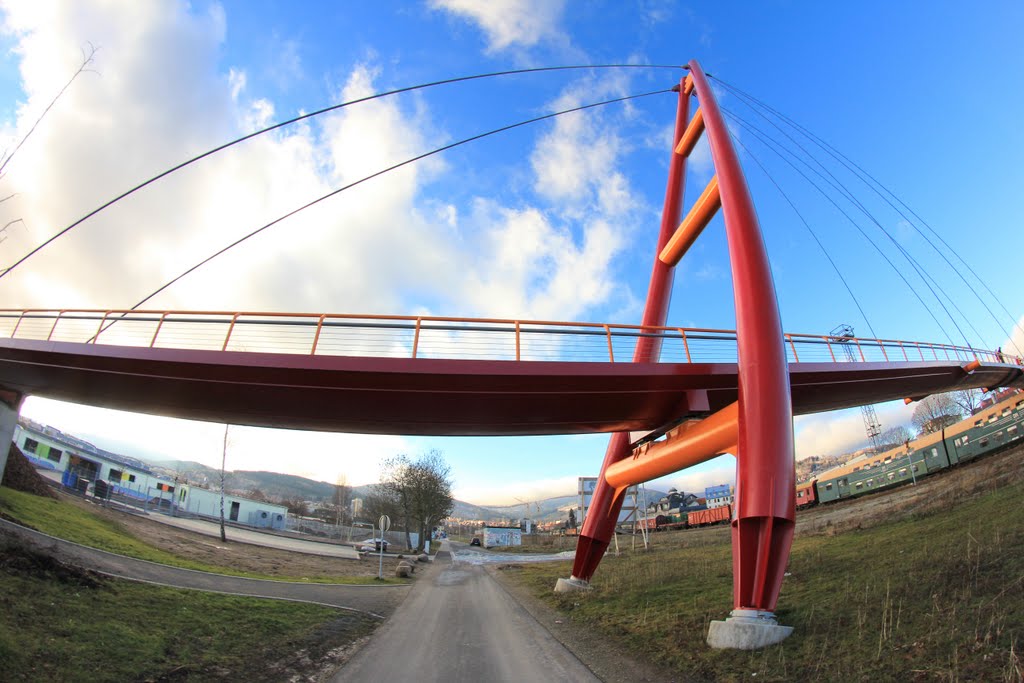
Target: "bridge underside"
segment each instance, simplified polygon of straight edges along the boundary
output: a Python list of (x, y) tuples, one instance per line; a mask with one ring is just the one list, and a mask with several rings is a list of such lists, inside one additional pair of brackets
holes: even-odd
[[(702, 417), (738, 400), (737, 364), (728, 363), (701, 364), (504, 361), (347, 357), (146, 348), (5, 339), (0, 340), (0, 387), (21, 393), (116, 409), (235, 424), (312, 430), (415, 435), (532, 435), (659, 430), (684, 417)], [(1024, 385), (1022, 367), (987, 363), (968, 375), (959, 362), (936, 361), (885, 363), (790, 363), (789, 368), (794, 413), (805, 414), (957, 389)]]

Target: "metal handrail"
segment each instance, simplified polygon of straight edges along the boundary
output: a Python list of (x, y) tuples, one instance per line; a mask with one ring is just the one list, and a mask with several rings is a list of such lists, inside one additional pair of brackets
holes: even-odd
[[(431, 333), (454, 335), (469, 333), (507, 335), (511, 344), (509, 357), (522, 360), (526, 350), (525, 338), (530, 337), (537, 341), (545, 336), (562, 339), (575, 337), (604, 339), (606, 348), (603, 360), (614, 362), (623, 345), (644, 337), (678, 342), (687, 362), (702, 362), (700, 353), (693, 345), (702, 343), (735, 343), (735, 330), (709, 328), (655, 327), (612, 323), (366, 314), (213, 311), (118, 310), (113, 309), (0, 309), (0, 335), (19, 339), (42, 338), (48, 341), (73, 341), (96, 344), (116, 344), (124, 328), (150, 323), (156, 327), (145, 339), (149, 347), (195, 348), (172, 339), (175, 333), (168, 330), (183, 326), (222, 326), (227, 330), (215, 340), (221, 350), (228, 351), (244, 328), (254, 326), (309, 330), (310, 339), (303, 342), (306, 355), (337, 355), (324, 350), (327, 334), (354, 331), (411, 334), (409, 358), (424, 358), (424, 335)], [(848, 345), (854, 362), (889, 362), (889, 350), (894, 350), (908, 362), (907, 346), (915, 347), (924, 362), (926, 351), (935, 359), (977, 360), (1024, 364), (1020, 357), (994, 351), (941, 343), (792, 333), (786, 333), (783, 339), (792, 352), (794, 362), (814, 362), (812, 349), (824, 347), (831, 362), (838, 362), (835, 347)], [(71, 338), (62, 337), (61, 330), (89, 321), (88, 329), (75, 330), (80, 338), (66, 332)], [(295, 343), (295, 339), (266, 338), (261, 341), (284, 346)], [(472, 347), (471, 342), (453, 342), (453, 349)], [(47, 321), (43, 329), (33, 328), (33, 321)], [(2, 329), (7, 320), (14, 322), (9, 333)], [(363, 337), (359, 345), (375, 340)], [(241, 346), (230, 351), (246, 350)]]

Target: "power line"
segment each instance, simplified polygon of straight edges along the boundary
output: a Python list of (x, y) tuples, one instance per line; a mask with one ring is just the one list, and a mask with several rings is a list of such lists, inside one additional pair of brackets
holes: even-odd
[[(864, 204), (825, 166), (797, 141), (765, 115), (755, 109), (753, 111), (782, 133), (790, 140), (809, 158), (822, 168), (829, 177), (827, 178), (808, 164), (803, 158), (789, 150), (792, 155), (835, 189), (868, 218), (898, 250), (914, 270), (943, 310), (969, 348), (972, 345), (936, 291), (937, 287), (952, 304), (952, 299), (933, 278), (930, 282), (925, 270), (917, 261), (893, 236)], [(954, 303), (953, 305), (968, 324), (974, 329), (967, 317)], [(775, 139), (771, 138), (779, 146), (785, 148), (784, 144)], [(983, 345), (984, 340), (979, 333), (979, 338)], [(757, 129), (764, 135), (770, 138), (771, 136)]]
[(612, 104), (660, 94), (671, 93), (674, 89), (664, 89), (650, 92), (616, 98), (571, 108), (525, 120), (498, 128), (454, 142), (410, 158), (381, 170), (334, 190), (279, 217), (240, 238), (189, 268), (148, 295), (133, 306), (131, 310), (136, 309), (181, 279), (219, 256), (252, 237), (296, 214), (348, 189), (389, 172), (423, 159), (465, 144), (520, 127), (566, 114)]
[(34, 248), (8, 268), (0, 271), (0, 279), (50, 244), (84, 222), (112, 205), (159, 180), (198, 161), (245, 141), (283, 127), (314, 117), (352, 105), (390, 96), (429, 88), (437, 86), (501, 76), (556, 71), (594, 69), (617, 69), (621, 68), (634, 69), (686, 69), (679, 65), (637, 64), (601, 64), (599, 65), (574, 65), (532, 68), (500, 71), (452, 78), (409, 86), (382, 92), (333, 105), (280, 122), (240, 137), (204, 152), (174, 166), (134, 186), (87, 213)]
[[(887, 203), (910, 225), (914, 228), (958, 276), (979, 301), (999, 327), (1002, 324), (985, 300), (967, 280), (962, 273), (949, 259), (921, 230), (916, 223), (900, 210), (889, 198), (901, 205), (949, 251), (985, 289), (996, 303), (1001, 307), (1018, 331), (1024, 332), (1016, 316), (1011, 313), (991, 288), (960, 254), (949, 245), (943, 237), (894, 192), (842, 152), (800, 124), (754, 96), (716, 77), (715, 80), (741, 98), (770, 112), (797, 130), (840, 163)], [(1021, 349), (1014, 343), (1011, 334), (1010, 343), (1021, 353)]]
[(907, 286), (932, 318), (941, 332), (945, 335), (950, 344), (954, 343), (942, 325), (917, 291), (902, 272), (854, 219), (826, 192), (805, 173), (765, 140), (772, 140), (770, 136), (766, 136), (758, 129), (723, 107), (722, 111), (752, 133), (765, 144), (768, 148), (785, 161), (837, 209), (864, 237), (875, 249)]
[(758, 166), (789, 205), (811, 235), (830, 263), (854, 302), (874, 338), (879, 338), (855, 294), (834, 260), (806, 219), (765, 166), (741, 140), (730, 131), (731, 137)]

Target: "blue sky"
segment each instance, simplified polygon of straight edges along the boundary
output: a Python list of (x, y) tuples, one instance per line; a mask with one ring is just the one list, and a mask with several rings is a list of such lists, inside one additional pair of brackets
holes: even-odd
[[(22, 218), (0, 246), (4, 259), (14, 258), (97, 205), (149, 175), (261, 125), (364, 94), (462, 75), (537, 66), (607, 63), (682, 64), (695, 56), (712, 75), (761, 99), (834, 145), (894, 191), (985, 279), (1011, 315), (982, 292), (997, 321), (920, 235), (877, 196), (832, 164), (830, 169), (947, 293), (955, 326), (874, 223), (831, 192), (921, 292), (923, 306), (848, 220), (747, 129), (734, 123), (735, 136), (761, 161), (819, 235), (881, 337), (962, 343), (1008, 349), (1014, 320), (1024, 315), (1024, 298), (1012, 263), (1021, 238), (1024, 132), (1019, 122), (1024, 99), (1024, 6), (1017, 2), (987, 3), (982, 10), (951, 3), (733, 3), (432, 0), (418, 3), (136, 2), (2, 2), (4, 51), (0, 66), (0, 120), (6, 140), (18, 141), (81, 60), (84, 45), (99, 47), (91, 70), (77, 79), (5, 170), (5, 221)], [(154, 299), (155, 307), (457, 315), (639, 322), (665, 183), (674, 96), (662, 95), (529, 126), (451, 151), (347, 193), (259, 237)], [(434, 88), (345, 110), (241, 146), (131, 198), (82, 226), (0, 282), (4, 306), (126, 307), (213, 250), (296, 205), (390, 163), (486, 130), (570, 106), (669, 87), (682, 72), (640, 69), (521, 75)], [(439, 448), (453, 465), (459, 497), (479, 503), (572, 492), (576, 476), (596, 475), (607, 436), (500, 439), (441, 439), (308, 434), (237, 428), (228, 464), (365, 483), (386, 455)], [(743, 158), (769, 250), (786, 331), (821, 334), (844, 322), (868, 337), (868, 326), (807, 230), (746, 152)], [(24, 413), (122, 452), (218, 462), (221, 427), (121, 414), (31, 399)], [(675, 326), (734, 327), (724, 234), (719, 219), (706, 231), (677, 274), (670, 320)], [(855, 447), (862, 431), (858, 412), (798, 419), (798, 457)], [(731, 459), (724, 457), (664, 482), (691, 489), (730, 479)], [(780, 133), (719, 84), (722, 107), (782, 140)], [(698, 152), (688, 178), (688, 203), (711, 177), (705, 153)], [(879, 406), (883, 427), (909, 419), (902, 405)]]

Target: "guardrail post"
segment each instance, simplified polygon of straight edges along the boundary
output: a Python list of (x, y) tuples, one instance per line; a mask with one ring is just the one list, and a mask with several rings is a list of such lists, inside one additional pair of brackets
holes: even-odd
[(98, 337), (103, 330), (104, 330), (103, 326), (107, 318), (112, 311), (108, 310), (109, 311), (105, 311), (103, 316), (96, 331), (90, 340), (88, 340), (87, 343), (90, 341), (95, 345), (98, 341)]
[(789, 341), (791, 349), (793, 353), (795, 362), (799, 362), (799, 358), (796, 349), (795, 344), (791, 335), (787, 334), (785, 336), (788, 341)]
[(16, 335), (22, 321), (27, 311), (23, 310), (19, 316), (18, 320), (11, 334), (11, 339), (15, 338)]
[(412, 350), (412, 357), (414, 360), (417, 356), (419, 339), (421, 327), (422, 318), (417, 316), (414, 331), (414, 336)]
[(685, 330), (681, 328), (677, 328), (681, 335), (684, 347), (686, 358), (688, 363), (692, 363), (692, 361)]
[(165, 319), (168, 313), (167, 311), (162, 313), (155, 331), (150, 344), (150, 348), (154, 348), (159, 332), (160, 332)]
[[(315, 355), (324, 320), (327, 314), (323, 314), (319, 316), (316, 330), (310, 353), (311, 356)], [(414, 358), (415, 356), (415, 347), (414, 349)]]
[(228, 346), (233, 329), (238, 318), (240, 314), (239, 313), (235, 313), (232, 318), (231, 322), (222, 347), (222, 351), (226, 351)]
[(862, 362), (866, 362), (866, 358), (863, 351), (862, 347), (861, 347), (859, 339), (855, 338), (854, 337), (854, 341), (857, 347), (862, 360)]
[(515, 321), (515, 357), (516, 361), (520, 361), (520, 325), (519, 321)]
[(61, 317), (65, 310), (60, 310), (54, 321), (54, 323), (47, 337), (46, 341), (50, 341), (53, 335)]
[(609, 325), (606, 324), (603, 326), (606, 332), (609, 354), (610, 362), (614, 362), (614, 356), (612, 339)]

